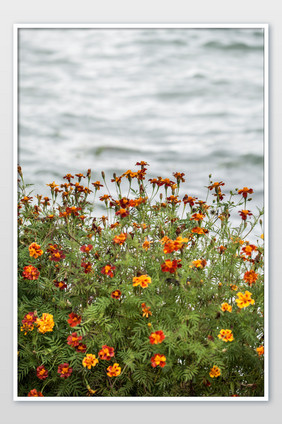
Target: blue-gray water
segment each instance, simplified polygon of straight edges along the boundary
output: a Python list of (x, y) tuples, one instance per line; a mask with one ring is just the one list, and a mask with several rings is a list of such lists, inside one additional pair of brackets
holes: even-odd
[(186, 181), (181, 192), (204, 198), (210, 172), (214, 181), (225, 181), (224, 191), (247, 186), (254, 189), (253, 207), (263, 205), (263, 65), (263, 31), (252, 29), (21, 29), (19, 40), (19, 158), (27, 182), (36, 183), (35, 192), (47, 194), (45, 183), (56, 181), (66, 173), (84, 172), (89, 168), (96, 172), (94, 179), (101, 179), (100, 173), (103, 169), (110, 178), (113, 172), (119, 174), (128, 169), (133, 169), (136, 161), (144, 160), (150, 163), (149, 176), (172, 176), (173, 171), (186, 172)]

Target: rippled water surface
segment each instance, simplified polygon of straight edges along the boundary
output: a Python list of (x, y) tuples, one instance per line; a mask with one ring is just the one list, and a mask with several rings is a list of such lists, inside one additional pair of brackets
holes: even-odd
[(134, 169), (136, 161), (144, 160), (149, 163), (149, 177), (161, 176), (166, 177), (177, 171), (186, 173), (186, 180), (181, 193), (203, 197), (210, 172), (214, 181), (225, 181), (225, 190), (248, 186), (254, 189), (254, 203), (262, 207), (263, 200), (263, 31), (252, 29), (21, 29), (19, 39), (19, 160), (27, 182), (36, 183), (36, 192), (47, 193), (45, 183), (55, 181), (68, 172), (84, 172), (89, 168), (97, 172), (93, 178), (101, 179), (100, 173), (103, 169), (110, 178), (115, 171), (118, 175), (128, 169)]

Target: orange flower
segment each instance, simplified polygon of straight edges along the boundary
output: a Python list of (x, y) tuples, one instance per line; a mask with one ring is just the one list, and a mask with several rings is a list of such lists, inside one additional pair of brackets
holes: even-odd
[(251, 294), (249, 291), (245, 291), (245, 294), (244, 294), (240, 292), (237, 293), (238, 299), (235, 300), (237, 304), (237, 306), (241, 309), (247, 307), (251, 304), (252, 306), (255, 302), (254, 299), (251, 299), (252, 292)]
[(82, 317), (78, 315), (77, 314), (72, 312), (69, 316), (68, 322), (71, 327), (74, 327), (80, 324)]
[(35, 258), (35, 259), (42, 255), (43, 254), (43, 250), (41, 250), (41, 246), (34, 242), (35, 243), (32, 243), (29, 247), (29, 252), (30, 256)]
[(253, 284), (257, 281), (258, 275), (254, 270), (249, 270), (251, 271), (246, 271), (244, 275), (244, 280), (249, 286), (253, 286), (251, 285)]
[(223, 303), (222, 305), (221, 303), (221, 310), (225, 312), (226, 311), (227, 311), (231, 313), (232, 311), (232, 306), (227, 303)]
[(240, 253), (244, 253), (248, 256), (251, 256), (253, 251), (257, 251), (257, 247), (254, 245), (250, 244), (242, 248), (242, 252)]
[(53, 319), (53, 315), (47, 313), (43, 313), (41, 318), (37, 318), (36, 323), (36, 324), (38, 327), (38, 332), (44, 334), (44, 333), (53, 331), (53, 328), (55, 324)]
[(40, 271), (39, 273), (38, 269), (31, 265), (30, 265), (23, 267), (23, 271), (22, 275), (25, 279), (32, 280), (37, 280), (40, 274)]
[(104, 266), (101, 270), (101, 273), (105, 275), (110, 276), (112, 278), (114, 275), (113, 271), (117, 268), (114, 266), (112, 266), (108, 264), (109, 265)]
[(120, 290), (116, 290), (111, 293), (111, 297), (114, 299), (120, 299), (121, 295), (122, 294)]
[(218, 250), (220, 254), (223, 254), (226, 250), (228, 248), (222, 245), (218, 247)]
[(234, 338), (231, 330), (227, 329), (222, 329), (219, 334), (218, 337), (219, 338), (224, 341), (226, 342), (230, 342), (234, 340)]
[(123, 218), (129, 215), (129, 213), (128, 209), (120, 208), (122, 209), (120, 209), (115, 213), (116, 215), (121, 217), (122, 218)]
[(192, 261), (192, 265), (188, 266), (191, 268), (195, 267), (199, 269), (203, 269), (206, 266), (207, 262), (207, 261), (203, 259), (201, 260), (196, 260)]
[(37, 317), (35, 312), (28, 312), (24, 317), (22, 321), (22, 324), (21, 331), (24, 331), (24, 335), (26, 335), (28, 331), (32, 331), (34, 328), (34, 324), (36, 321)]
[(198, 199), (195, 197), (191, 197), (186, 194), (183, 198), (183, 203), (186, 205), (188, 202), (191, 207), (194, 206), (194, 202)]
[(242, 210), (238, 212), (241, 216), (242, 220), (246, 220), (248, 216), (252, 216), (252, 213), (248, 210)]
[(220, 186), (224, 186), (226, 184), (222, 182), (222, 181), (220, 182), (214, 182), (212, 185), (208, 186), (208, 189), (211, 190), (214, 188), (216, 190), (218, 190)]
[(168, 259), (169, 260), (164, 260), (166, 261), (162, 264), (161, 265), (162, 272), (164, 272), (175, 273), (177, 269), (178, 268), (182, 267), (181, 260), (182, 259), (175, 259), (172, 261)]
[(127, 234), (126, 233), (122, 233), (119, 235), (114, 237), (113, 242), (120, 245), (124, 244), (124, 243), (127, 238)]
[(47, 378), (48, 376), (48, 370), (45, 369), (44, 365), (40, 365), (42, 366), (37, 367), (37, 376), (38, 378), (43, 380)]
[(155, 368), (156, 367), (158, 366), (163, 367), (166, 365), (166, 357), (164, 355), (160, 354), (155, 354), (151, 359), (151, 366)]
[(71, 375), (73, 370), (69, 365), (68, 363), (63, 363), (58, 366), (58, 370), (56, 371), (60, 374), (60, 378), (66, 379), (67, 378)]
[(259, 356), (263, 355), (264, 353), (264, 346), (261, 345), (260, 347), (256, 348), (256, 350)]
[(158, 330), (160, 331), (153, 332), (149, 337), (150, 343), (153, 344), (158, 344), (162, 343), (162, 342), (165, 338), (165, 336), (162, 330)]
[(143, 318), (145, 315), (148, 319), (149, 315), (152, 315), (152, 312), (150, 311), (150, 307), (146, 306), (146, 304), (144, 303), (141, 304), (143, 314)]
[(101, 181), (97, 181), (91, 184), (94, 186), (96, 190), (100, 190), (101, 186), (102, 187), (104, 186), (99, 182)]
[(190, 220), (199, 221), (204, 220), (202, 219), (206, 216), (204, 214), (200, 213), (195, 213), (191, 216)]
[(82, 362), (83, 366), (89, 368), (87, 369), (91, 369), (91, 367), (95, 367), (98, 363), (99, 362), (95, 355), (91, 354), (87, 354), (85, 358), (84, 358)]
[(72, 334), (68, 336), (67, 340), (67, 344), (71, 346), (72, 347), (77, 347), (82, 339), (82, 336), (78, 336), (77, 333), (78, 332), (73, 332)]
[(220, 369), (216, 366), (214, 365), (211, 369), (209, 374), (211, 378), (215, 378), (214, 377), (216, 378), (220, 376), (221, 374)]
[(199, 235), (208, 233), (208, 230), (204, 228), (198, 227), (194, 227), (193, 229), (192, 227), (192, 231), (191, 229), (192, 233), (200, 234)]
[(236, 291), (238, 290), (238, 286), (233, 284), (230, 284), (230, 286), (231, 290)]
[(146, 251), (150, 248), (150, 244), (153, 242), (148, 241), (146, 236), (144, 243), (142, 245), (143, 249), (145, 249)]
[(33, 389), (28, 393), (28, 397), (43, 397), (43, 394), (39, 391), (35, 390), (37, 389)]
[(60, 281), (54, 280), (54, 285), (60, 289), (61, 290), (65, 290), (63, 289), (67, 288), (67, 285), (64, 281)]
[(137, 286), (139, 285), (143, 288), (149, 287), (148, 286), (151, 282), (151, 277), (147, 275), (141, 275), (137, 277), (133, 277), (133, 286)]
[(253, 193), (253, 189), (249, 189), (248, 187), (244, 187), (243, 189), (238, 190), (238, 194), (242, 194), (244, 198), (247, 198), (248, 193), (251, 194)]
[(118, 363), (114, 363), (113, 366), (109, 366), (107, 369), (107, 375), (110, 377), (116, 377), (120, 375), (121, 373), (121, 368)]
[(84, 344), (80, 342), (76, 347), (75, 345), (75, 350), (78, 352), (82, 353), (86, 352), (87, 348), (88, 347)]
[(173, 174), (173, 175), (177, 180), (178, 183), (180, 183), (180, 181), (185, 182), (185, 179), (183, 178), (185, 175), (184, 173), (176, 172), (174, 173)]
[(101, 350), (100, 350), (98, 354), (100, 358), (100, 359), (105, 360), (109, 360), (112, 358), (110, 357), (114, 357), (115, 353), (114, 352), (114, 348), (112, 347), (106, 346), (108, 345), (103, 345)]
[(56, 249), (55, 251), (54, 249), (49, 257), (49, 260), (53, 261), (58, 262), (66, 257), (62, 250), (60, 250)]

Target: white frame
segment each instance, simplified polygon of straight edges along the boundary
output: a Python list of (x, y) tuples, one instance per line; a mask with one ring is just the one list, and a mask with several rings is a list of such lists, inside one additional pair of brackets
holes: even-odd
[[(137, 24), (115, 24), (27, 24), (13, 24), (13, 243), (14, 247), (13, 252), (13, 401), (109, 401), (227, 401), (231, 402), (246, 401), (269, 401), (269, 44), (269, 24), (183, 24), (161, 23), (153, 24), (149, 23)], [(173, 29), (199, 29), (203, 28), (226, 29), (230, 28), (247, 29), (251, 28), (264, 30), (264, 194), (265, 226), (264, 230), (265, 240), (265, 287), (264, 292), (265, 314), (264, 352), (265, 364), (264, 397), (165, 397), (114, 397), (110, 398), (104, 397), (21, 397), (17, 395), (18, 384), (17, 377), (17, 302), (18, 298), (17, 285), (17, 190), (18, 138), (18, 37), (19, 29), (52, 29), (56, 28), (65, 29), (143, 29), (147, 28), (156, 29), (168, 28)]]

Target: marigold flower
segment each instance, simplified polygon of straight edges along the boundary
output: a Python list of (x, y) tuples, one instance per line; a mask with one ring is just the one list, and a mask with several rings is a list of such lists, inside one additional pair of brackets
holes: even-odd
[(110, 377), (116, 377), (120, 375), (121, 373), (121, 368), (118, 363), (114, 363), (113, 366), (109, 366), (107, 369), (107, 375)]
[(214, 365), (211, 369), (209, 374), (211, 378), (215, 378), (214, 377), (216, 378), (220, 376), (221, 375), (220, 368)]
[(264, 353), (264, 346), (261, 345), (260, 347), (256, 348), (256, 350), (259, 356), (263, 355)]
[(240, 253), (244, 253), (248, 256), (251, 256), (253, 251), (257, 251), (257, 247), (254, 245), (250, 244), (242, 248), (242, 252)]
[(100, 190), (101, 186), (102, 187), (104, 186), (99, 182), (101, 181), (97, 181), (91, 184), (94, 186), (96, 190)]
[(158, 330), (160, 331), (153, 332), (149, 337), (150, 343), (153, 344), (158, 344), (162, 343), (162, 342), (165, 338), (165, 336), (162, 330)]
[(168, 259), (169, 260), (164, 260), (166, 261), (162, 264), (161, 265), (162, 272), (164, 272), (175, 273), (177, 269), (178, 268), (182, 267), (181, 260), (182, 259), (175, 259), (172, 261)]
[(74, 327), (80, 324), (82, 317), (73, 312), (70, 315), (69, 313), (69, 318), (67, 322), (68, 322), (71, 327)]
[(77, 347), (82, 339), (82, 336), (78, 336), (77, 333), (78, 332), (73, 332), (72, 334), (67, 337), (67, 344), (71, 346), (72, 347)]
[(33, 280), (37, 280), (40, 274), (40, 273), (37, 268), (31, 265), (30, 265), (23, 267), (23, 271), (22, 276), (25, 278), (23, 279)]
[(129, 210), (124, 208), (119, 209), (115, 214), (120, 217), (123, 218), (129, 215)]
[(67, 181), (69, 181), (75, 177), (71, 174), (69, 173), (67, 174), (62, 178), (69, 180)]
[(35, 259), (42, 255), (43, 253), (43, 249), (42, 251), (41, 246), (34, 242), (35, 243), (31, 243), (31, 245), (29, 247), (29, 252), (30, 256), (35, 258)]
[(219, 338), (225, 342), (232, 342), (234, 339), (233, 335), (231, 330), (227, 329), (222, 329), (219, 334), (218, 337)]
[(146, 236), (144, 243), (142, 245), (143, 249), (147, 250), (146, 251), (150, 248), (150, 245), (152, 242), (146, 239), (148, 238)]
[(54, 282), (53, 282), (55, 286), (59, 288), (61, 290), (65, 290), (63, 289), (67, 288), (67, 284), (63, 281), (60, 281), (54, 280)]
[(192, 207), (193, 205), (194, 207), (195, 202), (198, 198), (197, 197), (193, 197), (189, 196), (186, 194), (183, 198), (183, 202), (185, 205), (188, 204)]
[(105, 360), (109, 360), (115, 355), (114, 350), (114, 348), (112, 347), (106, 346), (108, 345), (103, 345), (101, 350), (100, 350), (98, 354), (100, 358), (100, 359)]
[(147, 275), (141, 275), (137, 277), (133, 277), (133, 286), (137, 286), (139, 285), (143, 288), (149, 287), (148, 286), (151, 282), (151, 277)]
[(243, 308), (247, 307), (251, 304), (252, 306), (255, 302), (254, 299), (251, 299), (252, 292), (251, 294), (249, 291), (245, 291), (245, 294), (244, 294), (240, 292), (237, 293), (238, 299), (235, 300), (237, 304), (237, 305), (240, 309)]
[(144, 161), (139, 161), (141, 162), (136, 162), (136, 166), (139, 166), (144, 167), (145, 166), (149, 166), (149, 164), (148, 163)]
[(81, 267), (85, 268), (84, 269), (84, 273), (86, 273), (86, 274), (91, 272), (92, 270), (92, 266), (90, 262), (84, 263), (86, 262), (82, 262), (81, 265)]
[(215, 189), (219, 189), (220, 186), (224, 186), (226, 184), (221, 181), (219, 182), (214, 182), (212, 185), (208, 186), (208, 189), (211, 190), (214, 188)]
[(241, 216), (242, 220), (246, 220), (248, 216), (252, 216), (252, 213), (248, 210), (242, 210), (238, 212)]
[(164, 355), (160, 354), (155, 354), (151, 359), (151, 366), (155, 368), (155, 367), (159, 366), (163, 368), (166, 364), (166, 357)]
[(226, 250), (228, 248), (222, 245), (217, 248), (220, 254), (223, 254)]
[(20, 201), (25, 204), (27, 204), (34, 198), (29, 196), (28, 196), (24, 196)]
[(81, 343), (79, 343), (76, 347), (75, 345), (75, 350), (78, 352), (82, 353), (86, 352), (87, 348), (87, 346), (85, 344)]
[(199, 269), (203, 269), (206, 266), (207, 262), (205, 259), (201, 259), (203, 260), (196, 260), (192, 261), (192, 265), (188, 266), (191, 268), (195, 267)]
[(238, 194), (243, 194), (241, 195), (245, 198), (247, 198), (248, 193), (249, 194), (252, 194), (253, 193), (253, 189), (249, 189), (248, 187), (244, 187), (243, 189), (238, 190)]
[(256, 271), (252, 270), (249, 270), (251, 271), (246, 271), (244, 275), (244, 281), (250, 286), (256, 282), (258, 278), (258, 274), (254, 272)]
[(111, 293), (111, 297), (114, 299), (120, 299), (121, 295), (122, 294), (120, 290), (115, 290)]
[(114, 237), (113, 242), (120, 245), (124, 244), (124, 243), (127, 238), (127, 233), (121, 233), (121, 234)]
[(37, 389), (33, 389), (28, 393), (28, 397), (43, 397), (43, 394), (39, 391), (35, 390)]
[(233, 284), (230, 284), (230, 286), (231, 290), (236, 291), (238, 290), (238, 286)]
[(227, 311), (231, 313), (232, 311), (232, 306), (227, 303), (223, 303), (222, 305), (221, 303), (221, 310), (225, 312), (226, 311)]
[(191, 232), (199, 235), (206, 234), (209, 232), (207, 229), (200, 227), (196, 227), (192, 228)]
[(68, 363), (63, 363), (58, 366), (58, 370), (56, 371), (60, 374), (60, 378), (66, 379), (67, 378), (71, 375), (73, 370), (69, 365)]
[(185, 179), (183, 178), (185, 175), (184, 173), (176, 172), (172, 174), (174, 175), (173, 176), (177, 179), (178, 184), (180, 181), (185, 182)]
[(37, 376), (38, 378), (43, 380), (47, 378), (48, 376), (48, 370), (45, 369), (44, 365), (40, 365), (42, 366), (37, 367)]
[(87, 254), (93, 249), (93, 245), (89, 244), (88, 245), (84, 245), (80, 247), (80, 251), (82, 251), (82, 252)]
[(66, 257), (62, 250), (55, 250), (55, 252), (54, 250), (50, 256), (49, 255), (49, 260), (56, 262), (58, 262), (65, 258)]
[(109, 264), (105, 266), (101, 269), (101, 273), (108, 276), (112, 278), (114, 275), (113, 271), (117, 268), (116, 267)]
[(53, 319), (53, 315), (52, 315), (48, 313), (43, 313), (41, 318), (37, 318), (36, 323), (36, 324), (38, 327), (38, 332), (44, 334), (44, 333), (53, 331), (53, 328), (55, 324)]
[(204, 214), (200, 213), (195, 213), (191, 216), (190, 220), (199, 221), (204, 220), (202, 219), (206, 216)]
[(32, 331), (34, 328), (34, 323), (35, 323), (37, 318), (36, 313), (37, 312), (28, 312), (24, 317), (22, 321), (22, 324), (21, 331), (24, 331), (24, 335), (26, 335), (28, 331)]
[(152, 315), (152, 312), (150, 311), (150, 307), (146, 306), (146, 304), (144, 303), (141, 304), (143, 315), (142, 314), (143, 318), (145, 315), (147, 319), (150, 316), (148, 315)]

